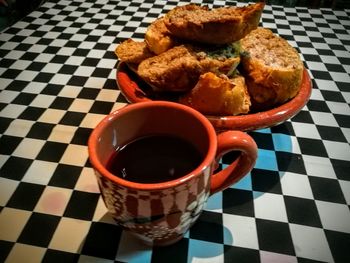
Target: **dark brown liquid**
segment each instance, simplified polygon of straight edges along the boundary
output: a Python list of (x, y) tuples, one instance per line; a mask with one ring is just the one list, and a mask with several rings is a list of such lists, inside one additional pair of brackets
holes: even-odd
[(167, 135), (154, 135), (152, 136), (142, 137), (133, 141), (118, 149), (111, 157), (107, 165), (108, 170), (115, 175), (129, 181), (141, 183), (157, 183), (169, 181), (183, 176), (189, 173), (199, 166), (202, 160), (202, 156), (195, 146), (181, 138)]

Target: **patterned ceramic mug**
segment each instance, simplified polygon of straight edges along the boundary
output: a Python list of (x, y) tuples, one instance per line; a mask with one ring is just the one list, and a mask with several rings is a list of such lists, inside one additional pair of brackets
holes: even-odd
[[(180, 240), (188, 229), (192, 226), (199, 216), (209, 196), (214, 193), (225, 189), (251, 171), (257, 158), (257, 147), (253, 139), (244, 132), (236, 131), (227, 131), (217, 135), (213, 127), (205, 116), (189, 107), (177, 103), (162, 101), (135, 103), (116, 111), (105, 117), (92, 132), (88, 144), (90, 162), (94, 168), (98, 183), (103, 199), (108, 210), (119, 225), (124, 229), (129, 230), (147, 243), (154, 245), (168, 245)], [(164, 182), (150, 183), (140, 183), (126, 180), (109, 172), (106, 165), (116, 149), (138, 138), (156, 134), (163, 134), (180, 137), (190, 142), (200, 151), (202, 159), (198, 166), (188, 173), (179, 178)], [(213, 173), (220, 158), (229, 151), (240, 151), (240, 156), (224, 169), (217, 173)]]

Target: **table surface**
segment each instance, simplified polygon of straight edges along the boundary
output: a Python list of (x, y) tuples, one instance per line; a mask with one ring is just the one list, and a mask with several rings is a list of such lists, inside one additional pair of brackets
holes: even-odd
[[(252, 172), (230, 188), (209, 198), (206, 208), (196, 225), (187, 233), (185, 238), (171, 247), (157, 248), (147, 247), (115, 225), (102, 202), (92, 168), (89, 164), (86, 145), (88, 137), (94, 127), (106, 114), (125, 105), (126, 101), (116, 86), (115, 79), (116, 58), (114, 52), (116, 45), (127, 38), (142, 40), (148, 24), (181, 2), (173, 1), (121, 1), (89, 0), (65, 1), (49, 1), (17, 23), (0, 33), (0, 194), (0, 261), (21, 262), (241, 262), (350, 262), (350, 106), (350, 10), (287, 8), (279, 6), (266, 6), (260, 23), (288, 40), (299, 52), (312, 79), (313, 92), (310, 100), (297, 116), (275, 127), (249, 132), (259, 146), (259, 158)], [(205, 1), (209, 6), (236, 5), (236, 2)], [(226, 156), (222, 161), (223, 166), (231, 156)]]

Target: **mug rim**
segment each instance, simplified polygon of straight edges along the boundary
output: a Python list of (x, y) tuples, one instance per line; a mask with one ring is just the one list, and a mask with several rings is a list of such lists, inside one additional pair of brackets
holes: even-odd
[[(141, 102), (133, 104), (128, 104), (121, 108), (114, 111), (103, 118), (92, 131), (89, 137), (88, 144), (88, 149), (89, 159), (93, 169), (97, 171), (101, 176), (106, 178), (116, 184), (129, 188), (140, 190), (149, 190), (147, 191), (172, 188), (185, 183), (190, 180), (198, 176), (211, 165), (213, 160), (215, 160), (217, 145), (217, 137), (215, 129), (206, 117), (196, 110), (188, 106), (174, 102), (164, 101), (150, 101), (148, 102)], [(97, 151), (96, 150), (99, 136), (107, 126), (119, 116), (135, 110), (140, 110), (143, 108), (148, 108), (151, 107), (166, 107), (187, 112), (196, 118), (201, 123), (207, 134), (209, 139), (208, 150), (201, 163), (193, 170), (189, 173), (176, 179), (157, 183), (140, 183), (126, 180), (115, 175), (108, 171), (104, 165), (100, 161), (97, 155)]]

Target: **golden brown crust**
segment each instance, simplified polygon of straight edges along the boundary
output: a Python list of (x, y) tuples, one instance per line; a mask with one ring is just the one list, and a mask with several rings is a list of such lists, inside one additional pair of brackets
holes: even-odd
[(140, 42), (135, 41), (131, 39), (129, 39), (119, 44), (115, 50), (115, 53), (120, 60), (127, 63), (138, 64), (142, 61), (150, 57), (154, 56), (154, 55), (148, 48), (145, 42), (144, 41)]
[(145, 41), (149, 49), (153, 52), (158, 55), (175, 46), (176, 45), (176, 41), (169, 31), (168, 30), (164, 23), (164, 17), (159, 18), (153, 22), (151, 24), (147, 29), (146, 33), (145, 34)]
[(199, 111), (204, 114), (211, 115), (235, 115), (247, 113), (249, 112), (250, 104), (250, 100), (243, 76), (237, 76), (232, 79), (228, 79), (225, 77), (219, 77), (210, 72), (201, 75), (199, 81), (193, 89), (179, 99), (180, 103), (187, 105)]
[(163, 91), (184, 92), (192, 89), (196, 84), (201, 74), (208, 72), (213, 72), (217, 74), (227, 74), (240, 63), (240, 57), (225, 58), (223, 57), (214, 58), (207, 55), (204, 49), (190, 45), (181, 45), (168, 50), (158, 55), (145, 60), (139, 64), (138, 71), (139, 76), (145, 80), (156, 91)]
[(285, 40), (273, 34), (271, 30), (263, 28), (257, 28), (240, 41), (243, 53), (242, 60), (242, 74), (246, 77), (248, 88), (254, 107), (260, 109), (270, 108), (276, 105), (281, 104), (292, 98), (298, 93), (302, 80), (303, 64), (296, 50)]
[(199, 6), (193, 4), (189, 4), (184, 6), (176, 7), (166, 14), (164, 22), (169, 31), (175, 36), (187, 40), (210, 44), (225, 44), (234, 42), (242, 38), (258, 26), (264, 5), (263, 1), (255, 4), (242, 7), (225, 7), (208, 10), (207, 8)]

